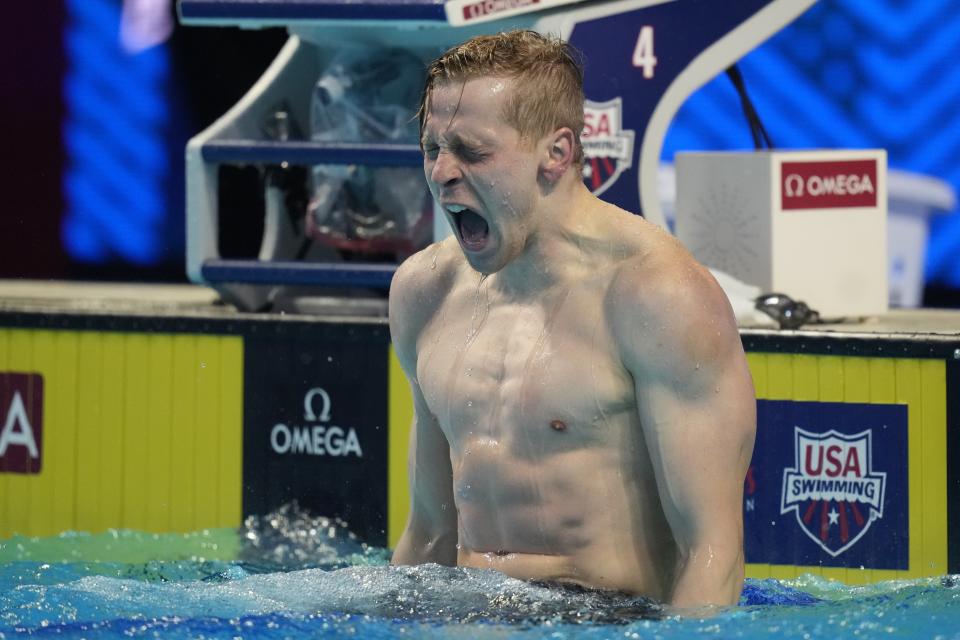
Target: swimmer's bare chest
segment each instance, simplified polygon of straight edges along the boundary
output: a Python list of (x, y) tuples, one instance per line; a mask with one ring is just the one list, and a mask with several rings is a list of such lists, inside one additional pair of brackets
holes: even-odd
[(494, 439), (512, 444), (510, 452), (518, 456), (556, 454), (573, 447), (586, 446), (603, 433), (601, 429), (586, 427), (598, 424), (612, 413), (620, 413), (633, 403), (632, 379), (619, 363), (615, 345), (605, 322), (600, 295), (585, 285), (556, 288), (541, 298), (529, 300), (504, 300), (481, 283), (452, 293), (418, 341), (418, 377), (428, 405), (441, 424), (454, 452), (463, 452), (470, 441), (479, 438)]
[(619, 361), (597, 286), (588, 284), (557, 289), (537, 300), (503, 301), (482, 286), (453, 293), (418, 342), (418, 377), (424, 396), (450, 444), (462, 548), (478, 552), (540, 554), (573, 554), (596, 542), (601, 531), (629, 527), (635, 516), (637, 485), (653, 485), (636, 411), (632, 378)]

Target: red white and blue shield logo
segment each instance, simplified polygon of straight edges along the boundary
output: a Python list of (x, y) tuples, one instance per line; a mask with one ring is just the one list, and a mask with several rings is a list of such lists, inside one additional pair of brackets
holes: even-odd
[(872, 470), (872, 432), (868, 430), (854, 435), (845, 435), (833, 430), (823, 433), (812, 433), (795, 426), (795, 467), (784, 469), (781, 515), (793, 511), (800, 526), (807, 536), (831, 556), (836, 557), (852, 547), (866, 532), (873, 522), (883, 517), (884, 496), (886, 473)]
[(600, 195), (610, 187), (624, 171), (632, 166), (634, 143), (634, 130), (622, 130), (622, 101), (620, 97), (602, 103), (585, 100), (584, 113), (585, 124), (581, 139), (585, 159), (583, 173), (585, 183), (594, 195)]

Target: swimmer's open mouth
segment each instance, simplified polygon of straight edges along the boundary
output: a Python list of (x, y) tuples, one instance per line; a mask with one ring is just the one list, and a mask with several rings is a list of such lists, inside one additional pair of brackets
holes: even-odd
[(485, 219), (475, 212), (461, 205), (451, 205), (445, 206), (452, 218), (464, 247), (471, 250), (481, 250), (486, 246), (489, 235), (489, 226)]

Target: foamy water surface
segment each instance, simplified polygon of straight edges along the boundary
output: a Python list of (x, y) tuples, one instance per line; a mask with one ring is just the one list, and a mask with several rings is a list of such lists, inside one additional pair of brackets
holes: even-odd
[(748, 580), (740, 606), (722, 610), (709, 617), (681, 618), (642, 599), (573, 592), (516, 581), (496, 572), (435, 566), (389, 568), (389, 551), (358, 543), (344, 524), (286, 509), (265, 518), (249, 520), (240, 531), (208, 531), (185, 535), (157, 535), (126, 531), (94, 535), (69, 534), (43, 539), (15, 538), (0, 542), (0, 640), (23, 637), (92, 638), (367, 638), (700, 638), (960, 638), (960, 580), (952, 576), (854, 587), (808, 575), (792, 581)]

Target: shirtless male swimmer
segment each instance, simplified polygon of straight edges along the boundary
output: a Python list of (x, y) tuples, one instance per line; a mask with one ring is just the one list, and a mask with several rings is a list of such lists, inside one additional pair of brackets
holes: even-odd
[(410, 519), (392, 557), (395, 564), (437, 563), (498, 570), (519, 579), (565, 583), (646, 596), (679, 607), (736, 603), (744, 576), (742, 508), (743, 483), (754, 440), (756, 398), (729, 302), (715, 280), (668, 233), (592, 195), (582, 182), (583, 76), (569, 45), (528, 31), (477, 37), (448, 51), (430, 66), (420, 114), (425, 175), (432, 194), (444, 209), (455, 234), (408, 259), (395, 274), (390, 295), (390, 325), (396, 352), (412, 387), (415, 411), (409, 463), (412, 500)]

